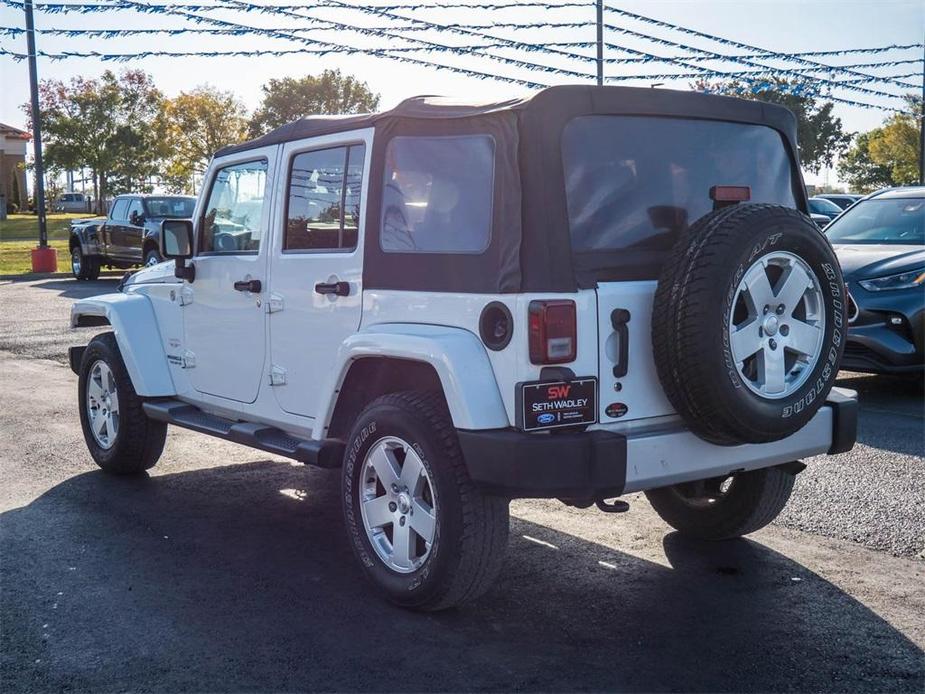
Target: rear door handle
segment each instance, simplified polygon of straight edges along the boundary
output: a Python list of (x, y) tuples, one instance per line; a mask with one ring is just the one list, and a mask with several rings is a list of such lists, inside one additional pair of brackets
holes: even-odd
[(350, 291), (350, 286), (348, 282), (342, 281), (330, 283), (319, 283), (315, 285), (315, 292), (321, 294), (341, 296), (348, 296)]
[(260, 293), (262, 289), (262, 284), (260, 280), (254, 279), (250, 280), (242, 280), (234, 282), (233, 286), (236, 291), (258, 293)]
[(629, 311), (625, 309), (615, 309), (611, 314), (612, 327), (618, 336), (619, 346), (619, 353), (617, 361), (613, 368), (613, 375), (617, 378), (622, 378), (626, 376), (628, 371), (629, 347), (629, 332), (627, 324), (630, 320), (631, 315)]

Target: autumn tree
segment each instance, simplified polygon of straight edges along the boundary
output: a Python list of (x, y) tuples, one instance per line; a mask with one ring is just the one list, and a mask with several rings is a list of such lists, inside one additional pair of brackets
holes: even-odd
[(785, 106), (793, 112), (797, 119), (798, 141), (801, 167), (816, 174), (824, 167), (831, 167), (837, 157), (847, 149), (851, 140), (851, 134), (844, 131), (841, 119), (833, 115), (834, 104), (818, 98), (809, 83), (776, 77), (757, 84), (747, 84), (737, 80), (715, 83), (700, 81), (692, 85), (696, 90), (729, 95), (747, 99), (767, 102)]
[(194, 179), (205, 171), (213, 154), (222, 147), (239, 142), (247, 137), (247, 114), (244, 106), (232, 92), (219, 90), (208, 85), (202, 85), (189, 92), (182, 92), (176, 97), (165, 102), (162, 128), (166, 135), (169, 155), (164, 175), (165, 184), (178, 192), (195, 193)]
[[(108, 70), (98, 79), (76, 77), (67, 82), (56, 80), (43, 80), (40, 85), (40, 107), (42, 114), (45, 162), (48, 170), (74, 170), (85, 166), (91, 172), (98, 213), (104, 211), (102, 202), (108, 195), (135, 190), (144, 190), (150, 177), (159, 172), (158, 164), (163, 155), (163, 144), (152, 124), (158, 120), (163, 98), (148, 74), (137, 70), (127, 70), (118, 75)], [(29, 117), (31, 130), (31, 108), (27, 103), (23, 108)]]
[(922, 107), (920, 98), (907, 97), (908, 111), (891, 115), (880, 127), (858, 135), (853, 145), (839, 162), (838, 172), (840, 177), (858, 191), (867, 192), (883, 187), (918, 184), (919, 177), (920, 138), (921, 134), (919, 122)]
[(306, 116), (321, 114), (347, 114), (371, 112), (377, 109), (380, 97), (369, 89), (368, 85), (349, 75), (344, 75), (338, 70), (326, 70), (319, 76), (308, 76), (301, 78), (272, 79), (262, 87), (263, 97), (261, 105), (254, 113), (249, 125), (250, 136), (256, 137), (285, 124)]

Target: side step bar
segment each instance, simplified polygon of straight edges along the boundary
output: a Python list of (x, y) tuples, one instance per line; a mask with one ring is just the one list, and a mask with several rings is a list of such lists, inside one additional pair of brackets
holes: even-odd
[(238, 422), (206, 413), (196, 407), (181, 401), (168, 399), (143, 402), (143, 409), (149, 418), (220, 438), (324, 468), (337, 468), (341, 466), (345, 451), (345, 443), (339, 439), (313, 440), (296, 438), (272, 426), (247, 422)]

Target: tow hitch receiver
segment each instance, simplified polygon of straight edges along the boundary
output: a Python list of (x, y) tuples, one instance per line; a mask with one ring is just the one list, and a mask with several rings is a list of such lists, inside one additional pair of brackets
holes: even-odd
[(623, 513), (629, 511), (630, 507), (628, 503), (619, 499), (614, 499), (610, 502), (604, 499), (598, 499), (595, 503), (599, 510), (606, 513)]

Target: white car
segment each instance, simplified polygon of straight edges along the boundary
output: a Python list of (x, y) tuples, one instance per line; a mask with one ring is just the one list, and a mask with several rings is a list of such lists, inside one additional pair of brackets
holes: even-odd
[(707, 539), (735, 538), (766, 525), (784, 508), (803, 457), (850, 450), (856, 438), (856, 399), (833, 388), (846, 332), (844, 285), (832, 249), (809, 218), (796, 156), (795, 119), (785, 108), (716, 96), (645, 89), (577, 86), (549, 88), (526, 100), (476, 105), (422, 96), (381, 114), (303, 119), (255, 140), (215, 154), (192, 220), (163, 221), (160, 253), (176, 262), (143, 269), (124, 281), (119, 293), (80, 300), (73, 307), (72, 324), (113, 326), (69, 356), (79, 379), (80, 415), (89, 452), (104, 471), (137, 474), (157, 463), (168, 423), (341, 472), (348, 538), (365, 573), (388, 598), (407, 607), (440, 610), (483, 594), (503, 562), (512, 497), (545, 497), (615, 513), (628, 509), (619, 496), (644, 490), (658, 513), (680, 532)]
[(89, 213), (91, 201), (89, 197), (80, 193), (65, 193), (58, 196), (52, 207), (54, 212), (66, 212)]

